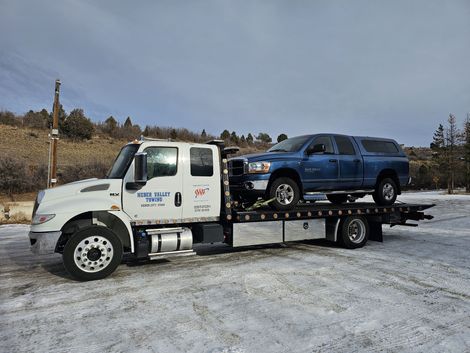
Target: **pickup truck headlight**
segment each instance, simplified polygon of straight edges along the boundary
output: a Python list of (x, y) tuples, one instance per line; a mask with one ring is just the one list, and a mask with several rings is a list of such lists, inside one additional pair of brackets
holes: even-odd
[(45, 223), (46, 222), (47, 222), (55, 217), (55, 214), (38, 214), (34, 216), (32, 220), (32, 225), (36, 225)]
[(270, 168), (271, 163), (269, 162), (252, 162), (248, 164), (248, 173), (268, 173)]

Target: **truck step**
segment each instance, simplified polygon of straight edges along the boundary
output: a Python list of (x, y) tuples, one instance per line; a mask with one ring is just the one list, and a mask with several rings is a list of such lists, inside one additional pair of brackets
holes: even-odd
[(150, 259), (150, 260), (159, 259), (169, 258), (174, 257), (191, 256), (196, 255), (196, 252), (191, 249), (191, 250), (170, 251), (168, 252), (149, 253), (148, 255)]

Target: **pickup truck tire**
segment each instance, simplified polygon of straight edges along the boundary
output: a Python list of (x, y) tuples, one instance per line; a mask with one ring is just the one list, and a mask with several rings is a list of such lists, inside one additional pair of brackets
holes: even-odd
[(63, 260), (64, 266), (70, 275), (74, 278), (83, 281), (95, 280), (105, 278), (115, 271), (121, 262), (123, 253), (122, 243), (116, 234), (106, 227), (100, 226), (91, 226), (78, 230), (67, 242), (64, 248), (63, 255)]
[(392, 205), (396, 200), (398, 192), (397, 186), (394, 180), (387, 177), (380, 180), (372, 196), (376, 204), (385, 206)]
[(330, 202), (336, 205), (338, 205), (346, 203), (348, 199), (348, 197), (346, 194), (342, 194), (340, 195), (326, 195), (326, 196), (329, 201)]
[(272, 182), (269, 188), (269, 193), (268, 195), (269, 199), (274, 199), (270, 204), (271, 207), (275, 209), (280, 211), (289, 210), (296, 206), (300, 198), (300, 192), (299, 188), (297, 184), (293, 179), (286, 177), (280, 177)]
[(338, 238), (338, 242), (344, 247), (350, 249), (360, 248), (364, 246), (368, 239), (370, 230), (369, 225), (367, 221), (364, 217), (356, 216), (350, 216), (352, 217), (347, 217), (341, 220), (339, 230)]

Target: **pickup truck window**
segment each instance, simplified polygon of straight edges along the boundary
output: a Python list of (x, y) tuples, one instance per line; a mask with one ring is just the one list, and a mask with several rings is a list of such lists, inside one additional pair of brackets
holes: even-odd
[(177, 148), (173, 147), (150, 147), (145, 150), (147, 154), (147, 160), (148, 180), (149, 180), (155, 177), (172, 176), (176, 175), (177, 171), (177, 160), (178, 152)]
[(192, 147), (194, 148), (190, 148), (190, 164), (191, 176), (203, 176), (208, 177), (213, 175), (213, 157), (212, 150), (208, 148), (198, 148)]
[(336, 136), (334, 137), (337, 147), (338, 147), (338, 151), (340, 155), (355, 155), (356, 153), (353, 145), (348, 137), (342, 136)]
[(133, 158), (139, 147), (139, 144), (129, 144), (122, 148), (113, 165), (110, 169), (107, 174), (107, 179), (122, 179), (124, 176), (129, 166), (132, 162)]
[(334, 149), (332, 141), (330, 137), (328, 136), (322, 136), (315, 138), (310, 147), (312, 147), (315, 145), (320, 144), (324, 144), (325, 146), (325, 154), (334, 154)]
[(284, 140), (268, 149), (267, 152), (295, 152), (299, 151), (302, 146), (307, 142), (310, 137), (311, 136), (297, 136), (299, 137), (295, 137)]
[(361, 142), (363, 146), (367, 152), (378, 153), (388, 153), (392, 154), (394, 153), (398, 153), (399, 151), (395, 144), (394, 143), (389, 141), (371, 140), (362, 140)]

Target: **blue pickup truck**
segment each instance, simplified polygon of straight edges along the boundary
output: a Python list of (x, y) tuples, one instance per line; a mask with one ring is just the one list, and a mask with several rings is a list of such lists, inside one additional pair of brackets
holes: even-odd
[(314, 201), (320, 194), (326, 196), (331, 203), (340, 204), (371, 194), (378, 205), (390, 205), (395, 202), (397, 195), (401, 193), (401, 187), (409, 184), (409, 160), (397, 142), (391, 139), (368, 137), (356, 137), (334, 134), (316, 134), (289, 138), (273, 146), (264, 153), (246, 155), (233, 158), (229, 161), (229, 177), (231, 190), (244, 201), (255, 201), (260, 197), (266, 200), (273, 199), (270, 205), (277, 210), (290, 210), (301, 200)]

